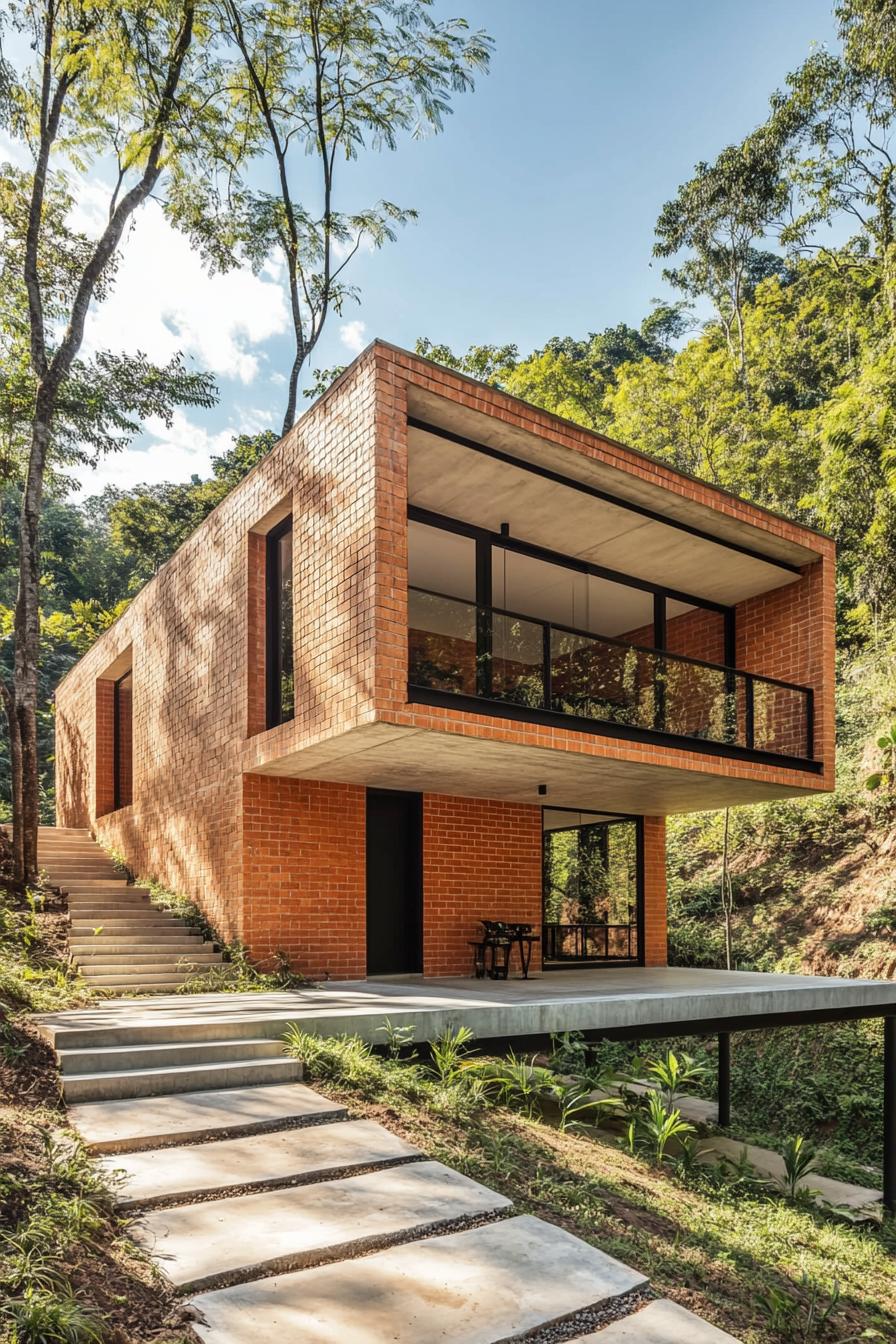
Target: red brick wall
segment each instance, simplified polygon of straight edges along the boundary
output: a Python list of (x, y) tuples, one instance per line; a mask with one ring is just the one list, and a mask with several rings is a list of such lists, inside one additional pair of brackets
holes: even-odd
[[(373, 718), (375, 537), (374, 364), (369, 359), (312, 409), (213, 512), (137, 596), (126, 611), (64, 679), (57, 690), (57, 818), (60, 825), (91, 826), (102, 843), (122, 853), (134, 871), (155, 878), (195, 900), (226, 939), (238, 936), (244, 924), (242, 774)], [(263, 533), (292, 507), (294, 519), (296, 719), (264, 731)], [(107, 780), (97, 744), (96, 682), (129, 646), (133, 646), (135, 784), (133, 806), (111, 813), (111, 774)]]
[(244, 903), (241, 936), (256, 958), (267, 962), (275, 952), (282, 951), (294, 967), (313, 978), (363, 978), (366, 972), (365, 884), (365, 788), (357, 786), (248, 774), (243, 778), (243, 877)]
[[(454, 975), (471, 973), (472, 953), (467, 941), (481, 933), (480, 917), (532, 923), (539, 932), (542, 916), (542, 823), (540, 807), (483, 799), (426, 794), (423, 799), (424, 965), (425, 975)], [(532, 963), (533, 971), (541, 962), (534, 949)], [(513, 967), (519, 971), (515, 953)]]
[[(834, 624), (833, 568), (818, 562), (803, 569), (802, 577), (793, 583), (741, 603), (736, 607), (736, 666), (815, 689), (815, 756), (826, 763), (824, 782), (828, 788), (833, 784), (834, 752), (833, 696)], [(766, 689), (757, 683), (756, 746), (800, 753), (803, 740), (802, 697)], [(762, 712), (761, 700), (768, 697), (767, 711)]]
[(666, 875), (665, 817), (643, 817), (644, 899), (644, 963), (649, 966), (663, 966), (667, 964), (667, 900)]

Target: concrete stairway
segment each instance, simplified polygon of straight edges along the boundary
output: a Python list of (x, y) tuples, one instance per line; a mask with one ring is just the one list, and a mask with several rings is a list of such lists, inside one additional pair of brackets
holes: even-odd
[[(493, 1344), (538, 1337), (599, 1344), (738, 1344), (729, 1336), (667, 1300), (650, 1301), (646, 1277), (559, 1227), (515, 1211), (506, 1197), (439, 1163), (372, 1120), (348, 1117), (344, 1107), (301, 1084), (301, 1064), (284, 1057), (280, 1040), (246, 1036), (244, 1022), (227, 1023), (215, 1006), (185, 1000), (182, 1020), (164, 1025), (153, 1021), (150, 1005), (129, 1024), (103, 1025), (102, 1010), (88, 1009), (36, 1021), (57, 1052), (72, 1125), (116, 1183), (116, 1201), (135, 1221), (132, 1232), (176, 1289), (191, 1294), (192, 1327), (205, 1344), (251, 1344), (273, 1336), (324, 1344)], [(249, 1070), (290, 1069), (275, 1083)]]
[(223, 954), (184, 921), (151, 904), (148, 890), (128, 884), (87, 830), (42, 827), (38, 837), (38, 861), (49, 882), (67, 893), (70, 919), (69, 951), (92, 988), (145, 993), (171, 991), (191, 976), (221, 962)]

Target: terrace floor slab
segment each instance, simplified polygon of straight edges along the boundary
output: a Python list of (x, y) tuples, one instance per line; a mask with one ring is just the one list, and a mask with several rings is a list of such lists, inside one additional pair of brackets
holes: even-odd
[(206, 1344), (255, 1344), (262, 1339), (300, 1340), (306, 1344), (492, 1344), (647, 1286), (643, 1276), (574, 1236), (535, 1217), (525, 1215), (480, 1227), (395, 1247), (364, 1257), (199, 1295), (192, 1300), (199, 1318), (193, 1325)]

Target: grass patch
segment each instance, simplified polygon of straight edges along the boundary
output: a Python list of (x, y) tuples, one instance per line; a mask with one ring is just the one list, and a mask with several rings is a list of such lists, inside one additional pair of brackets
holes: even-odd
[[(294, 1030), (287, 1049), (305, 1062), (306, 1079), (357, 1113), (376, 1118), (427, 1153), (512, 1198), (517, 1212), (530, 1212), (564, 1227), (648, 1275), (654, 1288), (750, 1344), (784, 1344), (788, 1341), (840, 1344), (855, 1337), (896, 1339), (896, 1286), (889, 1229), (860, 1228), (835, 1220), (805, 1205), (753, 1188), (739, 1177), (695, 1169), (685, 1177), (668, 1163), (656, 1165), (625, 1150), (624, 1140), (603, 1129), (560, 1128), (545, 1122), (524, 1098), (521, 1111), (494, 1102), (487, 1089), (463, 1081), (464, 1057), (440, 1064), (438, 1050), (433, 1064), (380, 1056), (355, 1037), (320, 1039)], [(404, 1043), (393, 1042), (396, 1057)]]

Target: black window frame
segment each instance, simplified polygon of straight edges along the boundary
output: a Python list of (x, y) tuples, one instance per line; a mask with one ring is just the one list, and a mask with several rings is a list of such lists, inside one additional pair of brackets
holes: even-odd
[[(265, 671), (266, 693), (266, 728), (269, 729), (291, 721), (295, 716), (295, 695), (291, 713), (284, 714), (283, 708), (281, 676), (283, 668), (282, 621), (282, 580), (279, 543), (285, 535), (293, 533), (293, 515), (291, 513), (266, 534), (265, 563)], [(291, 652), (294, 679), (294, 646)], [(293, 618), (296, 611), (293, 595)]]
[[(113, 811), (119, 810), (123, 807), (132, 805), (133, 801), (133, 668), (131, 667), (113, 681), (112, 709), (113, 713), (113, 747), (112, 764), (113, 786)], [(121, 731), (121, 691), (123, 683), (129, 679), (131, 680), (131, 694), (132, 698), (130, 726), (131, 742), (131, 782), (130, 797), (124, 800), (122, 788), (121, 753), (122, 740)]]

